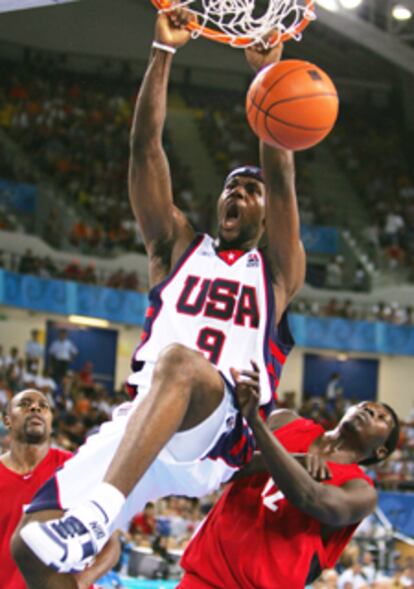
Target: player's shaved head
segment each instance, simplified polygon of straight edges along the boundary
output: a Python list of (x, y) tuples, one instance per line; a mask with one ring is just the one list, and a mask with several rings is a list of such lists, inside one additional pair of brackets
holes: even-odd
[(17, 405), (22, 398), (39, 398), (43, 399), (47, 404), (48, 402), (47, 398), (43, 392), (36, 390), (38, 389), (28, 388), (21, 391), (12, 397), (7, 404), (4, 410), (5, 414), (9, 415), (13, 407)]
[(11, 437), (16, 441), (31, 444), (38, 444), (43, 442), (50, 438), (52, 419), (52, 414), (49, 402), (45, 394), (35, 389), (25, 389), (14, 396), (9, 402), (5, 410), (3, 419), (6, 427), (10, 432)]

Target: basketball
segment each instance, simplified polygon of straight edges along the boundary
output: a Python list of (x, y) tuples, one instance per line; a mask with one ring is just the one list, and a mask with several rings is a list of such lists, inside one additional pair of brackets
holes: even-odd
[(246, 104), (247, 118), (250, 126), (256, 135), (267, 144), (296, 151), (313, 147), (325, 138), (334, 126), (338, 113), (339, 100), (336, 88), (329, 76), (314, 64), (299, 60), (287, 60), (266, 67), (258, 73), (252, 82), (247, 93)]

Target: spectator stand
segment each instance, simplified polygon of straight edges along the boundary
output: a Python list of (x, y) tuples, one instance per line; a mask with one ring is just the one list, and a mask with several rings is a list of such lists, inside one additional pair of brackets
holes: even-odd
[[(127, 62), (117, 62), (116, 90), (114, 94), (114, 75), (104, 74), (101, 62), (90, 59), (87, 73), (81, 73), (82, 85), (79, 84), (79, 71), (75, 75), (69, 70), (74, 67), (68, 55), (59, 60), (41, 52), (28, 67), (10, 68), (3, 62), (6, 90), (0, 98), (0, 123), (8, 139), (20, 146), (26, 153), (35, 154), (33, 161), (49, 180), (55, 191), (64, 191), (67, 205), (77, 207), (77, 216), (68, 227), (67, 245), (87, 253), (92, 250), (102, 255), (112, 255), (121, 251), (142, 250), (142, 241), (131, 218), (125, 183), (128, 155), (128, 127), (132, 112), (132, 102), (136, 89)], [(181, 96), (181, 108), (185, 102), (199, 121), (201, 135), (221, 178), (236, 164), (258, 161), (256, 141), (246, 124), (243, 107), (233, 108), (234, 103), (243, 104), (243, 94), (234, 91), (210, 90), (190, 84), (184, 73), (181, 84), (177, 85), (175, 93)], [(213, 215), (211, 195), (194, 193), (194, 179), (189, 170), (176, 156), (174, 147), (167, 133), (164, 144), (172, 162), (174, 191), (178, 202), (198, 227), (211, 229)], [(330, 225), (334, 219), (333, 214), (340, 206), (320, 200), (314, 184), (316, 150), (298, 155), (298, 190), (302, 220), (306, 224)], [(375, 264), (360, 247), (340, 217), (347, 249), (342, 254), (342, 264), (347, 266), (343, 280), (348, 284), (355, 282), (355, 289), (368, 289), (370, 281), (375, 275)], [(43, 234), (48, 239), (65, 235), (58, 210), (49, 208), (48, 225)], [(389, 231), (402, 228), (400, 216), (391, 213), (386, 223)], [(344, 132), (340, 129), (331, 144), (341, 154)], [(403, 195), (410, 196), (410, 181), (405, 177), (399, 179)], [(327, 286), (339, 282), (329, 272)], [(46, 149), (36, 149), (40, 140)], [(93, 162), (86, 169), (85, 161)], [(348, 128), (347, 118), (342, 125)], [(352, 165), (347, 172), (352, 175)]]

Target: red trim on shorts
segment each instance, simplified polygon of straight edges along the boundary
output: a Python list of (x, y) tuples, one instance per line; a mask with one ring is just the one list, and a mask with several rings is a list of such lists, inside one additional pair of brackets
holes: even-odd
[(274, 342), (270, 339), (269, 340), (269, 346), (271, 354), (275, 357), (278, 362), (283, 365), (285, 362), (287, 357)]

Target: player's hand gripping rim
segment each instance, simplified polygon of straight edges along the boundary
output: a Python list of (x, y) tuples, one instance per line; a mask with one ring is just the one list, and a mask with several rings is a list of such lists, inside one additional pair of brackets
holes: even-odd
[(252, 69), (256, 72), (269, 65), (278, 63), (281, 59), (283, 50), (283, 44), (281, 43), (275, 46), (271, 47), (268, 45), (267, 40), (272, 36), (273, 32), (272, 31), (264, 37), (262, 41), (245, 49), (245, 55), (248, 63)]
[(191, 39), (191, 32), (187, 27), (189, 23), (197, 20), (196, 15), (183, 7), (177, 8), (172, 7), (171, 9), (165, 12), (160, 12), (158, 15), (155, 28), (155, 41), (163, 45), (166, 45), (176, 49), (186, 44)]
[(252, 370), (243, 370), (239, 371), (234, 368), (230, 368), (231, 375), (235, 383), (235, 393), (242, 415), (248, 420), (252, 419), (258, 415), (260, 396), (260, 373), (259, 368), (255, 361), (251, 360)]

